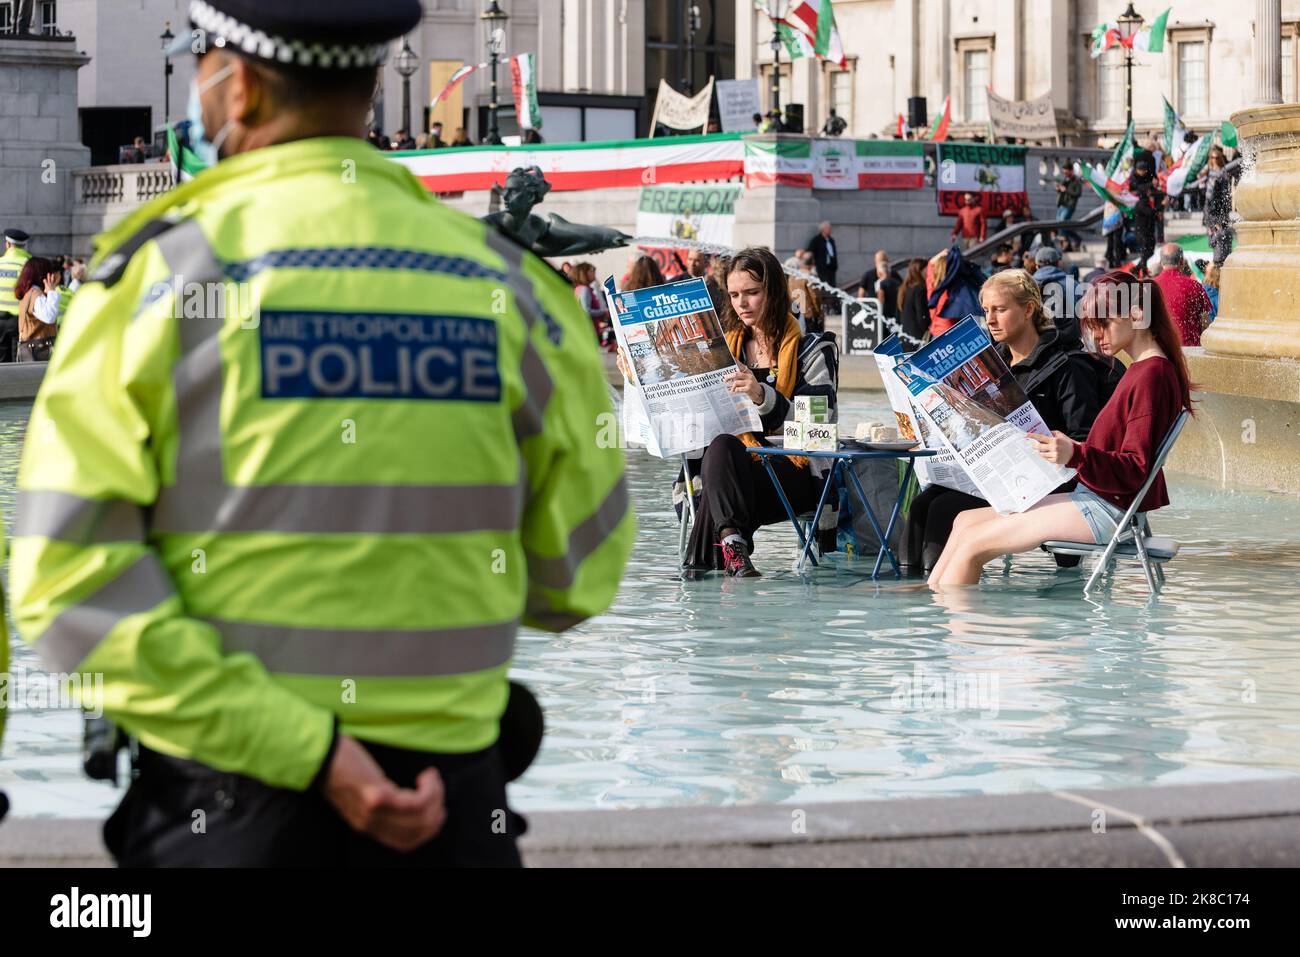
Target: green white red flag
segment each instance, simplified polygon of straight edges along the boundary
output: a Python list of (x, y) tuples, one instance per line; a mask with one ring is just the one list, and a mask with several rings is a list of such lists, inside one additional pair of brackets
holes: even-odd
[(510, 57), (510, 63), (514, 99), (518, 125), (521, 130), (541, 128), (543, 123), (538, 102), (534, 53), (527, 53)]
[(951, 97), (947, 96), (944, 102), (942, 112), (936, 120), (935, 126), (928, 132), (927, 139), (936, 142), (942, 142), (947, 140), (951, 123)]
[(1151, 23), (1143, 28), (1135, 34), (1131, 42), (1132, 48), (1136, 51), (1142, 52), (1159, 53), (1164, 51), (1167, 31), (1167, 21), (1172, 8), (1168, 8)]
[(173, 172), (173, 182), (177, 185), (190, 180), (200, 172), (207, 168), (203, 161), (193, 152), (181, 144), (176, 134), (174, 126), (168, 125), (167, 132), (168, 156)]
[(464, 79), (477, 70), (487, 67), (487, 62), (475, 64), (466, 64), (454, 72), (444, 87), (433, 99), (430, 104), (431, 111), (457, 87)]
[(1100, 58), (1104, 52), (1116, 46), (1122, 45), (1121, 34), (1116, 24), (1112, 22), (1104, 22), (1093, 29), (1092, 37), (1091, 55), (1093, 59)]
[(1165, 153), (1175, 162), (1179, 161), (1188, 147), (1185, 141), (1187, 130), (1180, 117), (1168, 100), (1164, 97), (1164, 145)]
[(842, 40), (834, 21), (831, 0), (790, 0), (785, 16), (778, 16), (779, 5), (765, 0), (754, 0), (755, 8), (768, 16), (792, 60), (803, 58), (820, 58), (844, 67), (847, 63)]
[(837, 64), (842, 68), (847, 65), (842, 40), (835, 23), (831, 0), (791, 0), (785, 19), (787, 23), (808, 37), (812, 44), (816, 56)]
[(1130, 123), (1125, 135), (1112, 154), (1105, 168), (1098, 166), (1089, 167), (1086, 172), (1086, 180), (1103, 199), (1122, 209), (1127, 213), (1132, 211), (1138, 200), (1128, 189), (1128, 183), (1132, 168), (1135, 150), (1134, 135), (1134, 125)]

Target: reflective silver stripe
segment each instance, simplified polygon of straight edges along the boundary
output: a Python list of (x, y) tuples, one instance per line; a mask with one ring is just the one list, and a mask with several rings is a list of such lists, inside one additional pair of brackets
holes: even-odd
[(521, 372), (525, 390), (524, 401), (512, 416), (515, 436), (517, 443), (542, 432), (545, 411), (554, 388), (553, 381), (533, 343), (530, 335), (521, 360)]
[[(180, 354), (173, 374), (178, 433), (175, 483), (161, 488), (152, 516), (151, 529), (162, 532), (204, 531), (204, 523), (218, 513), (227, 497), (221, 450), (220, 405), (223, 382), (219, 334), (224, 324), (223, 317), (177, 318)], [(220, 283), (225, 279), (223, 267), (198, 223), (190, 218), (159, 236), (155, 241), (173, 276), (188, 284)]]
[(552, 342), (558, 345), (559, 327), (555, 320), (544, 310), (534, 292), (533, 283), (522, 269), (524, 250), (512, 241), (502, 236), (492, 228), (488, 228), (486, 234), (487, 244), (502, 257), (507, 266), (507, 283), (514, 292), (525, 324), (526, 347), (521, 359), (521, 372), (526, 392), (523, 403), (511, 414), (517, 443), (541, 432), (546, 408), (554, 388), (550, 374), (532, 342), (533, 328), (539, 319), (545, 323)]
[(174, 586), (155, 553), (147, 553), (80, 603), (64, 609), (35, 641), (35, 648), (44, 660), (56, 671), (71, 671), (90, 654), (102, 639), (121, 621), (128, 616), (149, 611), (174, 595)]
[(522, 484), (506, 485), (440, 486), (309, 486), (301, 485), (237, 486), (214, 490), (209, 486), (200, 486), (184, 496), (184, 507), (157, 514), (152, 527), (158, 532), (176, 534), (212, 532), (275, 532), (289, 534), (441, 534), (517, 530), (525, 493)]
[(621, 475), (618, 481), (594, 513), (574, 529), (569, 538), (569, 548), (565, 555), (557, 557), (545, 557), (530, 552), (526, 553), (530, 581), (543, 587), (559, 590), (572, 586), (578, 568), (608, 537), (618, 526), (626, 514), (629, 506), (628, 490)]
[(462, 628), (420, 630), (330, 629), (205, 619), (221, 633), (224, 654), (253, 653), (271, 673), (325, 676), (415, 677), (465, 674), (505, 665), (513, 654), (518, 621)]
[(145, 519), (142, 507), (135, 503), (119, 499), (98, 500), (85, 498), (66, 492), (47, 490), (23, 490), (18, 493), (14, 535), (40, 537), (84, 545), (118, 542), (143, 542), (145, 533)]

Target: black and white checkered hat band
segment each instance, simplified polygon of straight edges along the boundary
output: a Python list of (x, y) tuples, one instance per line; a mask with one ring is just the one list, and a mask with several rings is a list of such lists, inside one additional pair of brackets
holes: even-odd
[(388, 44), (346, 45), (287, 39), (267, 34), (218, 11), (202, 0), (191, 0), (189, 15), (193, 27), (208, 34), (210, 43), (220, 40), (220, 45), (237, 49), (248, 55), (289, 65), (326, 69), (356, 69), (379, 66), (386, 59)]

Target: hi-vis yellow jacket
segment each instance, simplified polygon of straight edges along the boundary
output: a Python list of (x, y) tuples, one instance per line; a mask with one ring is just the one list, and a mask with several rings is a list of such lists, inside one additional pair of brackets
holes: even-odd
[(309, 785), (328, 749), (334, 720), (362, 740), (417, 750), (465, 753), (495, 742), (518, 624), (561, 630), (605, 609), (616, 591), (634, 534), (621, 451), (599, 441), (610, 405), (597, 349), (570, 289), (543, 262), (434, 199), (408, 171), (357, 139), (321, 138), (278, 145), (230, 158), (144, 208), (102, 237), (90, 274), (71, 305), (32, 413), (21, 466), (11, 580), (19, 631), (57, 672), (104, 673), (104, 712), (154, 749), (299, 790)]
[(0, 253), (0, 313), (9, 313), (14, 315), (18, 313), (19, 303), (15, 295), (15, 287), (23, 266), (31, 256), (26, 250), (18, 247), (12, 247)]

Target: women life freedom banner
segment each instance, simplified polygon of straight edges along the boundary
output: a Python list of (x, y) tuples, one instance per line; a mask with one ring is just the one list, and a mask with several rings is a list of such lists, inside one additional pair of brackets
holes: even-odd
[(628, 443), (644, 445), (652, 456), (669, 457), (704, 449), (718, 435), (762, 431), (762, 425), (756, 406), (746, 395), (732, 395), (722, 378), (737, 367), (702, 277), (634, 291), (617, 292), (612, 277), (603, 282), (619, 346), (629, 362), (632, 381), (625, 381), (623, 408), (623, 434)]
[(950, 143), (937, 143), (937, 190), (940, 215), (955, 216), (964, 203), (967, 193), (977, 196), (986, 214), (991, 217), (999, 217), (1009, 209), (1022, 210), (1028, 207), (1025, 167), (1027, 147), (1006, 145)]
[(1074, 476), (1074, 470), (1047, 463), (1028, 440), (1027, 433), (1052, 434), (975, 317), (968, 317), (895, 366), (893, 373), (907, 388), (913, 408), (928, 427), (927, 432), (939, 438), (983, 498), (1001, 514), (1024, 512)]

